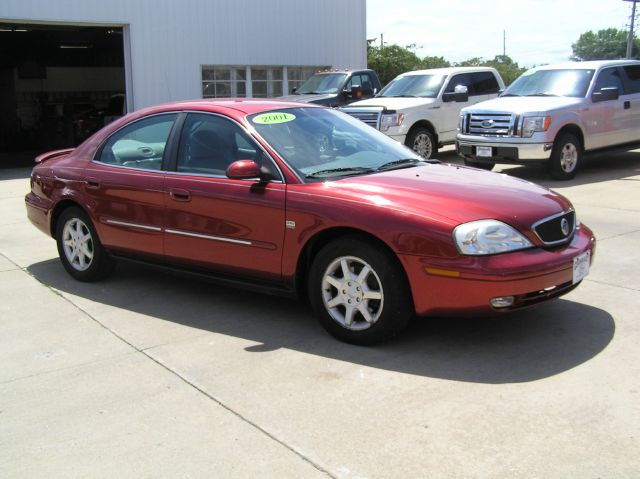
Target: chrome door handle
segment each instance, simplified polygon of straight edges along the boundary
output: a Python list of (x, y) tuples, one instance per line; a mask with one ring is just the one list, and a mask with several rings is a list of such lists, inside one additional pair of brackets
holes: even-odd
[(172, 199), (176, 201), (180, 201), (185, 202), (190, 201), (191, 197), (189, 191), (182, 189), (170, 189), (169, 193)]

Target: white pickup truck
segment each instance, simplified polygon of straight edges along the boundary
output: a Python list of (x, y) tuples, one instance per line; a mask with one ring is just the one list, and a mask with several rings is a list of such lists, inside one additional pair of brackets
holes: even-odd
[(531, 164), (536, 163), (546, 164), (552, 177), (559, 180), (573, 179), (581, 164), (584, 152), (627, 150), (640, 147), (640, 60), (604, 60), (600, 61), (574, 62), (538, 67), (525, 72), (497, 98), (462, 110), (459, 122), (456, 149), (467, 165), (490, 169), (497, 163)]
[(455, 143), (459, 112), (463, 107), (494, 98), (505, 88), (503, 80), (495, 69), (487, 67), (452, 67), (408, 72), (400, 75), (390, 82), (373, 98), (353, 103), (341, 110), (380, 130), (392, 138), (409, 147), (425, 158), (430, 158), (436, 153), (439, 146)]

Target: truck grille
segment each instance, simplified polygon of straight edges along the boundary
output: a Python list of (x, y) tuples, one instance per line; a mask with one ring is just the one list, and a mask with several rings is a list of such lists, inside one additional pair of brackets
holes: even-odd
[(565, 212), (546, 218), (537, 222), (533, 226), (533, 230), (540, 240), (546, 245), (554, 245), (566, 242), (573, 236), (576, 227), (575, 220), (575, 212), (572, 210)]
[(510, 136), (516, 133), (515, 129), (516, 121), (515, 115), (498, 113), (470, 113), (465, 115), (463, 131), (469, 134), (491, 136)]
[(380, 120), (381, 114), (383, 109), (377, 107), (373, 108), (362, 109), (350, 108), (345, 108), (341, 110), (352, 116), (377, 129), (379, 129), (380, 124)]

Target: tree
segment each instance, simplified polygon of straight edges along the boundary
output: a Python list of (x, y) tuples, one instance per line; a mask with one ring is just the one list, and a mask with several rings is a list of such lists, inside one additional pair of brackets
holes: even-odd
[(505, 83), (505, 85), (509, 85), (526, 70), (526, 68), (522, 68), (507, 55), (496, 55), (493, 60), (485, 60), (479, 57), (475, 57), (456, 64), (456, 66), (486, 66), (495, 68), (499, 72)]
[[(577, 42), (572, 44), (573, 54), (571, 59), (581, 61), (590, 60), (616, 59), (625, 57), (628, 34), (625, 30), (621, 30), (614, 28), (600, 30), (596, 33), (589, 31), (581, 34)], [(640, 54), (640, 39), (634, 38), (632, 47), (632, 56)]]
[(452, 65), (440, 55), (440, 57), (434, 56), (428, 56), (423, 58), (421, 62), (422, 64), (421, 68), (426, 69), (437, 68), (448, 67)]
[(376, 71), (383, 85), (387, 83), (400, 74), (409, 71), (421, 69), (422, 65), (420, 58), (414, 53), (407, 48), (396, 45), (386, 45), (382, 48), (368, 45), (368, 67)]

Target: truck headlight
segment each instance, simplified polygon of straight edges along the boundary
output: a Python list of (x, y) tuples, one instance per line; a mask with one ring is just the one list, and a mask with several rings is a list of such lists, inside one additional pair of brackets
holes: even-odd
[(454, 241), (460, 253), (466, 255), (489, 255), (524, 249), (533, 246), (527, 238), (510, 226), (497, 220), (488, 219), (466, 223), (458, 226), (454, 229), (453, 234)]
[(405, 115), (403, 114), (395, 113), (385, 114), (383, 113), (381, 117), (380, 130), (383, 131), (387, 131), (390, 127), (395, 126), (399, 126), (401, 125)]
[(536, 116), (534, 117), (524, 117), (522, 130), (522, 136), (528, 138), (532, 136), (534, 132), (538, 132), (547, 131), (551, 123), (551, 116)]

